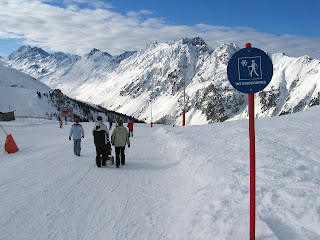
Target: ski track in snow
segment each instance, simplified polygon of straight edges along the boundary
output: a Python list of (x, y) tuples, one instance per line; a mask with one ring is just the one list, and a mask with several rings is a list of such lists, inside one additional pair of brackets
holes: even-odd
[[(67, 139), (71, 125), (66, 125), (63, 129), (59, 129), (59, 123), (50, 121), (28, 124), (16, 122), (3, 123), (4, 127), (11, 133), (16, 141), (20, 151), (10, 155), (1, 150), (0, 189), (0, 239), (177, 239), (186, 240), (200, 239), (233, 240), (249, 239), (249, 167), (248, 120), (237, 121), (198, 126), (174, 127), (156, 125), (152, 128), (145, 124), (136, 124), (130, 148), (126, 148), (126, 164), (118, 169), (109, 163), (107, 167), (97, 168), (95, 164), (95, 150), (91, 133), (92, 123), (83, 123), (86, 135), (82, 142), (81, 157), (73, 155), (72, 142)], [(318, 228), (320, 220), (320, 163), (318, 158), (320, 154), (318, 136), (320, 124), (315, 121), (319, 108), (314, 110), (289, 116), (256, 120), (256, 192), (257, 196), (256, 217), (256, 235), (258, 240), (301, 240), (320, 239), (320, 232)], [(0, 133), (0, 145), (4, 145), (4, 134)]]

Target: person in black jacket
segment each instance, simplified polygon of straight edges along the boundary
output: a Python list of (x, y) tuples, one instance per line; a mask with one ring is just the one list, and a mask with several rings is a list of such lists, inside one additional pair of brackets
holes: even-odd
[(96, 148), (96, 163), (98, 167), (105, 166), (106, 166), (106, 162), (108, 153), (111, 150), (107, 148), (111, 146), (108, 145), (109, 137), (109, 131), (107, 126), (103, 123), (102, 118), (100, 115), (92, 129), (94, 137), (94, 141)]
[(113, 122), (112, 118), (109, 117), (108, 120), (109, 120), (109, 124), (110, 128), (109, 128), (111, 131)]

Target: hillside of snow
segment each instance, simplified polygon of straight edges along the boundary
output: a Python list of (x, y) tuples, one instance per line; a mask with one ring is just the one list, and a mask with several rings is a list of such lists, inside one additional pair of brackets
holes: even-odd
[(65, 95), (60, 90), (48, 88), (48, 86), (32, 77), (17, 70), (0, 65), (0, 112), (4, 112), (15, 111), (15, 116), (19, 117), (22, 116), (50, 118), (57, 120), (60, 116), (59, 106), (72, 107), (74, 112), (74, 116), (90, 121), (95, 120), (99, 113), (103, 115), (106, 120), (110, 117), (114, 119), (119, 118), (126, 120), (128, 116), (104, 109), (104, 108), (72, 99)]
[[(48, 103), (48, 99), (42, 94), (50, 94), (53, 90), (41, 82), (27, 75), (22, 73), (17, 70), (4, 67), (0, 65), (0, 112), (15, 111), (16, 116), (24, 116), (47, 117), (52, 117), (52, 114), (58, 112), (57, 108), (53, 105)], [(43, 97), (41, 98), (38, 96), (37, 91), (41, 92)]]
[[(198, 126), (175, 127), (162, 125), (135, 124), (134, 137), (130, 138), (132, 147), (126, 149), (126, 164), (118, 168), (110, 164), (102, 168), (97, 168), (95, 164), (95, 149), (91, 132), (93, 123), (83, 123), (85, 131), (80, 158), (73, 154), (72, 141), (67, 140), (71, 125), (64, 126), (62, 130), (56, 121), (29, 122), (21, 120), (1, 123), (8, 133), (12, 134), (20, 150), (13, 154), (8, 154), (0, 148), (0, 225), (1, 239), (89, 239), (129, 239), (222, 240), (242, 240), (249, 239), (249, 155), (248, 120), (241, 120)], [(317, 106), (305, 111), (284, 116), (256, 119), (256, 240), (313, 240), (320, 239), (320, 163), (319, 137), (320, 127), (319, 120), (320, 108)], [(0, 145), (4, 146), (5, 134), (0, 130)]]

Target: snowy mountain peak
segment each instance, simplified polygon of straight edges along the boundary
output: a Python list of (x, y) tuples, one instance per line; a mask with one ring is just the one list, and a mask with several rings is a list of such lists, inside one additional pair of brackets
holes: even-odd
[(43, 49), (36, 47), (30, 47), (29, 45), (27, 46), (22, 46), (16, 51), (10, 54), (8, 58), (10, 60), (14, 60), (21, 59), (19, 60), (28, 59), (39, 59), (44, 58), (49, 56), (50, 54), (43, 50)]
[(183, 38), (178, 41), (178, 45), (190, 47), (196, 48), (198, 53), (207, 53), (205, 52), (212, 53), (213, 51), (213, 49), (208, 45), (207, 45), (205, 41), (199, 37), (194, 37), (196, 38)]
[(54, 58), (59, 61), (62, 61), (68, 58), (69, 56), (70, 58), (70, 54), (66, 54), (61, 52), (58, 52), (53, 54), (53, 58)]
[(93, 48), (90, 52), (89, 54), (93, 54), (97, 52), (101, 52), (99, 49)]
[(84, 56), (85, 57), (88, 59), (93, 57), (94, 58), (102, 58), (100, 57), (104, 58), (105, 57), (110, 58), (113, 56), (109, 54), (109, 53), (101, 51), (101, 50), (94, 48), (89, 52), (89, 53)]
[(222, 44), (216, 49), (216, 53), (217, 51), (221, 52), (225, 52), (232, 55), (237, 51), (241, 49), (234, 43), (229, 43), (231, 44)]
[(119, 63), (125, 59), (131, 56), (137, 52), (135, 51), (127, 51), (117, 56), (113, 56), (112, 58), (114, 62)]
[(139, 51), (137, 52), (147, 51), (145, 50), (149, 51), (157, 47), (158, 45), (159, 47), (159, 43), (155, 41), (154, 42), (147, 44), (144, 49), (137, 50)]
[(232, 55), (240, 49), (235, 43), (230, 43), (232, 44), (222, 44), (217, 48), (213, 51), (215, 56), (219, 59), (219, 61), (225, 65), (227, 65)]
[(201, 45), (206, 45), (205, 41), (199, 37), (194, 37), (196, 38), (183, 38), (180, 40), (182, 43), (183, 44), (190, 44), (194, 46), (199, 46), (197, 45), (203, 46)]
[(307, 55), (305, 55), (300, 57), (299, 56), (299, 61), (301, 61), (303, 63), (309, 63), (314, 60), (314, 59)]

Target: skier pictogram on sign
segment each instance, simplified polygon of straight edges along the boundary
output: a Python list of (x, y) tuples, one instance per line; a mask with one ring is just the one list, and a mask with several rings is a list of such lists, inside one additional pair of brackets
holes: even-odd
[(261, 61), (261, 57), (259, 56), (255, 56), (257, 57), (249, 57), (239, 58), (238, 61), (238, 68), (239, 80), (251, 80), (262, 79)]
[(271, 80), (273, 73), (273, 65), (271, 60), (269, 56), (263, 51), (259, 49), (250, 47), (237, 51), (231, 58), (228, 63), (227, 72), (228, 78), (232, 86), (242, 93), (255, 93), (260, 91), (268, 85)]

